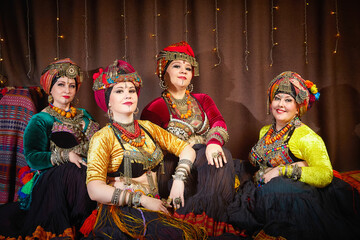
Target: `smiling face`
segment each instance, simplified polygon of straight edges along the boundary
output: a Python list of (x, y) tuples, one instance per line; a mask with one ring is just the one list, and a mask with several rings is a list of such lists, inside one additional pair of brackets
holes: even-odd
[(138, 100), (138, 96), (134, 84), (130, 82), (121, 82), (113, 86), (109, 99), (109, 105), (108, 103), (109, 109), (113, 112), (113, 116), (114, 120), (123, 123), (127, 123), (133, 119), (133, 114), (137, 107)]
[(68, 110), (70, 106), (71, 101), (74, 99), (76, 92), (76, 82), (74, 79), (70, 79), (67, 77), (60, 77), (55, 83), (52, 88), (50, 92), (54, 100), (53, 105), (56, 107), (66, 110)]
[(277, 130), (279, 130), (292, 120), (298, 113), (297, 105), (294, 98), (291, 95), (283, 93), (280, 93), (276, 94), (271, 103), (271, 111), (276, 121), (276, 126)]
[(173, 60), (169, 65), (166, 71), (164, 78), (169, 90), (174, 90), (172, 91), (179, 90), (185, 90), (190, 83), (193, 75), (192, 67), (190, 63), (186, 61), (182, 60)]

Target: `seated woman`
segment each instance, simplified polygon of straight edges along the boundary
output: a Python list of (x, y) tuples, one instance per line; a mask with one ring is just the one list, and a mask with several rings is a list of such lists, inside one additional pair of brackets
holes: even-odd
[(250, 161), (258, 170), (254, 177), (254, 184), (250, 179), (239, 192), (234, 203), (229, 208), (230, 219), (233, 224), (239, 227), (248, 229), (248, 234), (258, 233), (259, 237), (268, 235), (285, 237), (287, 239), (360, 239), (360, 204), (359, 193), (348, 184), (334, 176), (332, 166), (323, 140), (312, 130), (308, 126), (301, 122), (300, 117), (304, 115), (319, 96), (316, 86), (311, 81), (305, 80), (297, 73), (288, 71), (282, 73), (270, 82), (268, 90), (268, 109), (274, 117), (274, 124), (263, 127), (260, 131), (260, 138), (249, 154)]
[[(199, 239), (207, 235), (202, 230), (195, 227), (190, 224), (171, 216), (169, 212), (171, 203), (178, 208), (184, 204), (184, 182), (187, 178), (195, 158), (195, 152), (190, 145), (156, 125), (148, 121), (134, 120), (134, 113), (137, 109), (138, 96), (142, 82), (140, 77), (130, 64), (118, 59), (104, 70), (100, 68), (98, 73), (94, 73), (94, 83), (93, 88), (98, 105), (108, 114), (110, 123), (96, 133), (91, 140), (88, 156), (87, 186), (90, 198), (98, 202), (98, 209), (97, 218), (89, 238), (105, 239)], [(179, 157), (176, 170), (173, 176), (174, 181), (168, 200), (159, 199), (156, 171), (163, 171), (163, 151), (167, 151)]]
[(79, 230), (84, 221), (96, 207), (96, 203), (89, 198), (85, 182), (86, 178), (86, 165), (88, 145), (91, 137), (100, 127), (85, 109), (75, 108), (71, 104), (82, 83), (82, 76), (79, 66), (67, 58), (53, 62), (47, 66), (43, 72), (40, 81), (41, 86), (49, 96), (49, 106), (31, 118), (24, 132), (24, 147), (26, 160), (31, 170), (26, 177), (34, 177), (21, 189), (19, 202), (3, 205), (0, 209), (1, 220), (0, 227), (0, 235), (11, 237), (32, 237), (40, 239), (49, 239), (53, 237), (64, 237), (73, 238), (80, 237)]
[[(227, 222), (226, 208), (233, 199), (235, 192), (235, 180), (234, 165), (231, 154), (228, 150), (222, 147), (229, 139), (225, 121), (212, 99), (207, 94), (197, 93), (192, 95), (193, 86), (191, 82), (193, 77), (199, 75), (198, 64), (194, 56), (194, 52), (188, 43), (180, 42), (164, 48), (158, 55), (157, 66), (157, 74), (160, 79), (160, 87), (164, 90), (161, 95), (146, 106), (142, 112), (141, 119), (146, 119), (158, 125), (182, 139), (193, 145), (197, 153), (191, 178), (187, 181), (187, 189), (185, 193), (186, 205), (176, 211), (178, 217), (193, 222), (199, 226), (206, 227), (209, 236), (217, 236), (227, 232), (235, 233), (234, 229)], [(168, 181), (172, 178), (166, 175), (161, 177), (160, 191), (168, 191)], [(165, 157), (165, 169), (175, 169), (172, 159), (175, 157), (168, 153)]]

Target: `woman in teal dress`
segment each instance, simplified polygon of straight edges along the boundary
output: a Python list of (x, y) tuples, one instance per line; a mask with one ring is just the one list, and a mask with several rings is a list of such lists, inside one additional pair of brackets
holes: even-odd
[(77, 64), (67, 58), (53, 62), (47, 66), (43, 72), (40, 81), (41, 86), (49, 96), (49, 106), (33, 116), (26, 127), (24, 134), (24, 143), (25, 157), (28, 164), (27, 169), (21, 171), (21, 179), (32, 178), (19, 191), (20, 198), (18, 202), (7, 205), (1, 207), (0, 212), (2, 216), (0, 235), (11, 237), (33, 237), (41, 239), (49, 239), (55, 237), (63, 237), (76, 238), (80, 237), (79, 229), (86, 218), (96, 206), (96, 203), (89, 198), (85, 184), (87, 160), (87, 152), (90, 139), (95, 132), (99, 129), (99, 125), (85, 109), (73, 107), (71, 103), (80, 87), (82, 82), (81, 70)]

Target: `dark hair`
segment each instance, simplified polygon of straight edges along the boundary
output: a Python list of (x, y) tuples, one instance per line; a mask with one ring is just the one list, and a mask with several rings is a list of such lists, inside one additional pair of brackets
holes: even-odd
[(111, 93), (114, 86), (110, 87), (105, 90), (105, 102), (108, 109), (110, 107), (108, 106)]

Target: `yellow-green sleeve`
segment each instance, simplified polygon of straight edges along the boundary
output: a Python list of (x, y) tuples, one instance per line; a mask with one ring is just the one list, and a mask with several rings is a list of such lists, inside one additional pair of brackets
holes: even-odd
[(302, 167), (302, 172), (300, 180), (301, 181), (313, 186), (318, 187), (324, 187), (331, 183), (333, 176), (333, 171), (332, 167), (325, 144), (320, 136), (318, 135), (312, 130), (307, 126), (303, 124), (303, 125), (295, 130), (289, 141), (289, 149), (297, 158), (302, 159), (306, 161), (309, 167)]
[(259, 139), (260, 139), (266, 134), (269, 129), (270, 129), (271, 125), (267, 125), (267, 126), (262, 127), (259, 134)]
[(162, 149), (167, 151), (177, 156), (181, 153), (186, 146), (190, 144), (180, 139), (174, 135), (165, 130), (159, 126), (149, 121), (145, 120), (139, 120), (139, 123), (151, 134), (155, 141), (159, 144)]

